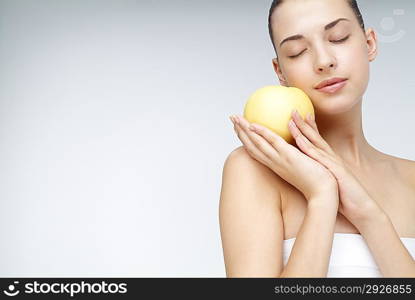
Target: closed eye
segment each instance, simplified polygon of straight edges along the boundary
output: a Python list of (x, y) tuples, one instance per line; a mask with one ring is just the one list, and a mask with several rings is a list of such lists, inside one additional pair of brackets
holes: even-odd
[[(336, 44), (345, 42), (350, 36), (351, 35), (347, 36), (344, 38), (339, 40), (329, 41)], [(295, 58), (299, 56), (306, 50), (308, 49), (304, 49), (304, 50), (299, 53), (299, 54), (291, 56), (288, 56), (288, 58)]]
[(295, 58), (301, 55), (306, 49), (304, 49), (304, 50), (299, 53), (299, 54), (291, 56), (287, 56), (290, 58)]
[(338, 40), (332, 41), (330, 42), (337, 43), (341, 43), (347, 40), (350, 36), (351, 35), (347, 36), (345, 38)]

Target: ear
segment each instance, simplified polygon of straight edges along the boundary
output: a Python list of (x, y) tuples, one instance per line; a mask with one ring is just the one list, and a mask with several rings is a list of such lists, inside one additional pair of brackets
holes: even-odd
[(377, 54), (377, 37), (375, 32), (372, 28), (368, 28), (366, 32), (366, 37), (368, 53), (368, 57), (370, 62), (374, 60), (376, 58)]
[(274, 70), (278, 77), (281, 85), (285, 86), (289, 86), (288, 85), (287, 81), (282, 73), (278, 59), (279, 58), (273, 58), (272, 61), (273, 66)]

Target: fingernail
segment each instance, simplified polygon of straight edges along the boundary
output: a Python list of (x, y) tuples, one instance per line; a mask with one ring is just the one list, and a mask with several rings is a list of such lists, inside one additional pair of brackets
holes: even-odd
[(295, 109), (292, 114), (293, 117), (297, 119), (301, 116), (299, 114), (297, 110), (298, 109)]
[(236, 114), (234, 117), (235, 122), (238, 124), (240, 123), (239, 120), (239, 118)]

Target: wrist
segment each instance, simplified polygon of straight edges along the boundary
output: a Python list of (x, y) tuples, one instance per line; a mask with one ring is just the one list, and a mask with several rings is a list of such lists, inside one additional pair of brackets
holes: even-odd
[(306, 198), (310, 200), (313, 198), (338, 197), (338, 186), (336, 181), (332, 182), (325, 182), (322, 184), (308, 195), (307, 196)]
[(373, 203), (369, 203), (367, 207), (363, 210), (363, 214), (352, 222), (356, 227), (362, 234), (374, 226), (376, 227), (377, 224), (383, 224), (388, 222), (389, 218), (387, 214), (384, 211), (376, 202), (371, 202)]
[(337, 189), (332, 189), (334, 190), (329, 190), (315, 194), (307, 198), (308, 202), (307, 207), (310, 210), (326, 210), (331, 211), (337, 214), (339, 203), (339, 198), (338, 194)]

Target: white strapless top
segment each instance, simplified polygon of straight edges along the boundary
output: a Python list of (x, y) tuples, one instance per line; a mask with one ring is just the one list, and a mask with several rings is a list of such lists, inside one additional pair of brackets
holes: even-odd
[[(354, 233), (334, 233), (332, 248), (327, 276), (328, 277), (383, 277), (362, 235)], [(283, 264), (286, 265), (296, 238), (295, 237), (283, 241)], [(401, 240), (412, 256), (415, 260), (415, 238), (400, 237)]]

